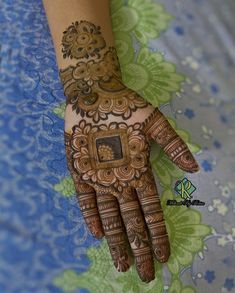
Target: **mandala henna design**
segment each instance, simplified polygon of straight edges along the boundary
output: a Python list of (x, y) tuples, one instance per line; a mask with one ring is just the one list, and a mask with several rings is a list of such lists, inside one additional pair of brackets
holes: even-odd
[(192, 154), (188, 148), (185, 142), (180, 138), (176, 132), (172, 127), (166, 118), (159, 110), (160, 109), (155, 109), (153, 113), (150, 116), (145, 122), (145, 132), (149, 137), (153, 139), (162, 147), (164, 151), (174, 163), (182, 169), (188, 172), (195, 172), (199, 170), (199, 167), (197, 163)]
[[(73, 167), (80, 175), (83, 181), (90, 184), (94, 187), (97, 184), (112, 190), (112, 194), (118, 194), (123, 191), (123, 188), (128, 186), (132, 180), (137, 180), (147, 169), (149, 157), (149, 145), (144, 135), (141, 130), (141, 124), (137, 123), (131, 126), (127, 126), (127, 124), (114, 122), (109, 125), (95, 125), (87, 124), (85, 120), (81, 120), (78, 125), (73, 127), (73, 132), (71, 136), (72, 159)], [(105, 149), (106, 154), (103, 153)]]
[(93, 24), (87, 21), (82, 20), (81, 22), (76, 21), (65, 30), (63, 34), (62, 43), (63, 48), (62, 49), (63, 57), (65, 58), (70, 57), (71, 59), (76, 58), (74, 59), (86, 58), (96, 56), (100, 57), (99, 53), (106, 45), (105, 41), (100, 32), (100, 27)]
[(76, 113), (80, 113), (82, 117), (86, 116), (92, 118), (94, 122), (98, 122), (100, 120), (107, 120), (109, 114), (120, 116), (125, 120), (131, 117), (132, 112), (134, 112), (138, 109), (147, 107), (149, 104), (136, 93), (125, 87), (121, 80), (121, 74), (117, 55), (115, 48), (110, 48), (104, 55), (102, 59), (98, 61), (91, 60), (86, 63), (82, 61), (75, 66), (70, 66), (64, 70), (60, 70), (60, 76), (64, 89), (65, 96), (67, 97), (67, 104), (71, 104)]

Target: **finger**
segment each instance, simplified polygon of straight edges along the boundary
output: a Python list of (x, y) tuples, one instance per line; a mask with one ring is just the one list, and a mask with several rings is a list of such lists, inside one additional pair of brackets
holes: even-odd
[(88, 227), (93, 236), (97, 238), (102, 238), (104, 235), (104, 233), (102, 225), (97, 206), (95, 190), (87, 184), (81, 182), (79, 174), (75, 171), (73, 167), (71, 155), (70, 138), (70, 134), (65, 133), (65, 138), (66, 154), (68, 167), (75, 186), (77, 197), (81, 212)]
[(154, 255), (158, 261), (162, 263), (167, 261), (170, 255), (170, 246), (167, 232), (163, 213), (159, 196), (157, 190), (153, 175), (151, 170), (149, 169), (146, 174), (142, 176), (136, 188), (137, 193), (144, 215), (145, 221), (148, 227), (151, 238), (152, 246)]
[(122, 217), (125, 225), (127, 234), (133, 253), (135, 257), (137, 271), (141, 279), (146, 282), (149, 282), (155, 278), (154, 263), (147, 231), (138, 201), (136, 194), (134, 194), (132, 188), (126, 188), (123, 193), (118, 199), (120, 207)]
[(97, 198), (98, 208), (103, 226), (105, 235), (114, 264), (116, 268), (119, 272), (124, 272), (128, 270), (130, 266), (130, 260), (128, 254), (128, 243), (125, 237), (125, 229), (124, 229), (121, 217), (117, 200), (113, 195), (101, 193), (97, 193)]
[(97, 205), (96, 196), (95, 190), (92, 187), (85, 183), (81, 183), (80, 181), (74, 181), (77, 194), (77, 197), (81, 212), (82, 212), (83, 216), (88, 227), (93, 236), (97, 238), (101, 238), (105, 235), (104, 234), (102, 223), (100, 218), (98, 209)]
[(160, 111), (157, 107), (154, 111), (145, 122), (144, 130), (147, 135), (153, 139), (162, 147), (164, 151), (173, 162), (179, 167), (184, 170), (188, 172), (195, 172), (199, 170), (199, 167), (197, 163), (192, 154), (188, 148), (186, 143), (183, 141), (172, 127), (164, 115)]

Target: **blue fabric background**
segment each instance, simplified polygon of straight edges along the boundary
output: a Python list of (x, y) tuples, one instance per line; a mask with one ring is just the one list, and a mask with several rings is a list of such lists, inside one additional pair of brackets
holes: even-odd
[[(53, 279), (65, 269), (72, 269), (77, 272), (84, 272), (89, 264), (85, 248), (99, 244), (87, 231), (74, 198), (69, 200), (53, 190), (53, 186), (68, 174), (65, 159), (63, 141), (63, 120), (53, 114), (53, 110), (64, 98), (58, 75), (53, 47), (41, 1), (5, 0), (0, 2), (0, 169), (0, 292), (63, 292), (53, 285)], [(200, 86), (201, 92), (186, 85), (183, 97), (174, 99), (165, 112), (175, 117), (184, 128), (193, 133), (194, 140), (202, 146), (203, 152), (199, 159), (202, 170), (196, 184), (201, 195), (201, 200), (205, 200), (207, 205), (203, 212), (203, 221), (212, 224), (218, 234), (207, 241), (208, 251), (203, 262), (199, 260), (191, 273), (195, 278), (199, 278), (198, 292), (205, 293), (208, 287), (215, 292), (235, 292), (235, 232), (230, 234), (234, 225), (235, 202), (234, 192), (235, 166), (235, 95), (235, 29), (235, 1), (203, 0), (177, 1), (157, 1), (164, 4), (167, 11), (176, 16), (170, 28), (159, 40), (150, 42), (149, 47), (163, 52), (187, 77)], [(222, 215), (213, 204), (213, 199), (220, 199), (227, 209)], [(195, 73), (192, 62), (186, 56), (193, 56), (200, 69)], [(217, 242), (217, 238), (224, 236), (224, 245)], [(190, 34), (190, 27), (195, 27), (194, 33)], [(84, 288), (76, 292), (87, 292)]]

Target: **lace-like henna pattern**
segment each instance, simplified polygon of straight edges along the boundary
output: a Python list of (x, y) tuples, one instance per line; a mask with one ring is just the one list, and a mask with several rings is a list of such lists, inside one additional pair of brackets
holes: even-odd
[(80, 62), (75, 66), (70, 66), (64, 70), (60, 70), (60, 76), (64, 89), (64, 93), (67, 98), (67, 104), (71, 104), (73, 109), (76, 113), (80, 113), (82, 117), (86, 116), (92, 118), (94, 122), (98, 122), (100, 120), (107, 120), (109, 114), (120, 116), (125, 120), (131, 117), (131, 114), (138, 109), (147, 107), (149, 104), (136, 93), (124, 86), (121, 80), (121, 74), (118, 60), (115, 48), (110, 48), (104, 55), (104, 57), (98, 61), (91, 60), (87, 62)]
[(192, 154), (188, 148), (186, 144), (178, 135), (172, 127), (166, 118), (159, 110), (160, 109), (155, 109), (153, 113), (150, 116), (145, 122), (145, 132), (149, 137), (153, 139), (162, 147), (164, 151), (174, 163), (182, 169), (188, 172), (195, 172), (199, 170), (199, 167), (197, 163)]
[(79, 22), (77, 21), (73, 23), (64, 31), (62, 41), (62, 47), (63, 45), (62, 52), (64, 58), (70, 57), (71, 59), (76, 58), (74, 59), (86, 58), (96, 56), (100, 57), (99, 53), (106, 45), (105, 41), (100, 32), (100, 27), (93, 24), (85, 20)]
[[(114, 122), (108, 125), (95, 125), (87, 124), (85, 120), (81, 120), (78, 125), (73, 127), (73, 133), (71, 137), (72, 159), (73, 167), (80, 175), (83, 181), (90, 184), (94, 187), (97, 184), (112, 190), (112, 194), (120, 194), (123, 190), (123, 188), (128, 186), (132, 180), (137, 180), (148, 169), (149, 151), (149, 145), (144, 135), (141, 130), (141, 124), (137, 123), (131, 126), (127, 126), (127, 124)], [(103, 152), (101, 155), (101, 148), (102, 147)], [(105, 155), (104, 148), (106, 152)]]

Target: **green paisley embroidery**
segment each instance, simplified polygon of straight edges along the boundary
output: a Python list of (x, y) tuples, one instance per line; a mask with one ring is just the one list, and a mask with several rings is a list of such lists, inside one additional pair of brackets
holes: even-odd
[(73, 181), (71, 177), (65, 177), (63, 180), (58, 183), (59, 184), (54, 185), (54, 190), (61, 193), (64, 196), (69, 197), (75, 195), (75, 187)]
[[(150, 160), (151, 160), (152, 167), (155, 172), (160, 180), (161, 185), (168, 186), (170, 187), (174, 182), (175, 181), (181, 179), (185, 175), (184, 171), (183, 171), (170, 161), (170, 159), (164, 154), (163, 150), (158, 147), (160, 146), (154, 145), (152, 148), (151, 156)], [(197, 145), (191, 142), (189, 133), (184, 130), (177, 128), (176, 123), (172, 118), (168, 118), (168, 120), (172, 126), (187, 144), (190, 149), (193, 153), (197, 153), (200, 151), (200, 147)]]
[(157, 38), (161, 32), (165, 30), (168, 26), (172, 18), (172, 16), (166, 12), (163, 6), (159, 4), (154, 3), (150, 0), (127, 0), (127, 6), (123, 5), (123, 1), (116, 1), (111, 1), (111, 8), (112, 14), (113, 28), (114, 32), (118, 31), (129, 32), (133, 32), (138, 41), (143, 44), (147, 44), (149, 39)]
[(183, 286), (180, 280), (178, 279), (177, 279), (173, 281), (171, 285), (167, 291), (167, 293), (196, 293), (196, 290), (191, 286)]
[(79, 274), (73, 271), (69, 270), (64, 271), (61, 275), (55, 278), (54, 283), (57, 286), (61, 288), (66, 292), (72, 292), (79, 288), (85, 288), (94, 293), (142, 293), (150, 293), (163, 292), (162, 271), (162, 266), (158, 263), (156, 263), (156, 276), (154, 281), (149, 284), (143, 283), (139, 278), (135, 267), (133, 266), (125, 273), (118, 273), (113, 265), (106, 240), (103, 240), (101, 245), (97, 248), (94, 247), (87, 250), (87, 254), (91, 262), (91, 266), (86, 272)]

